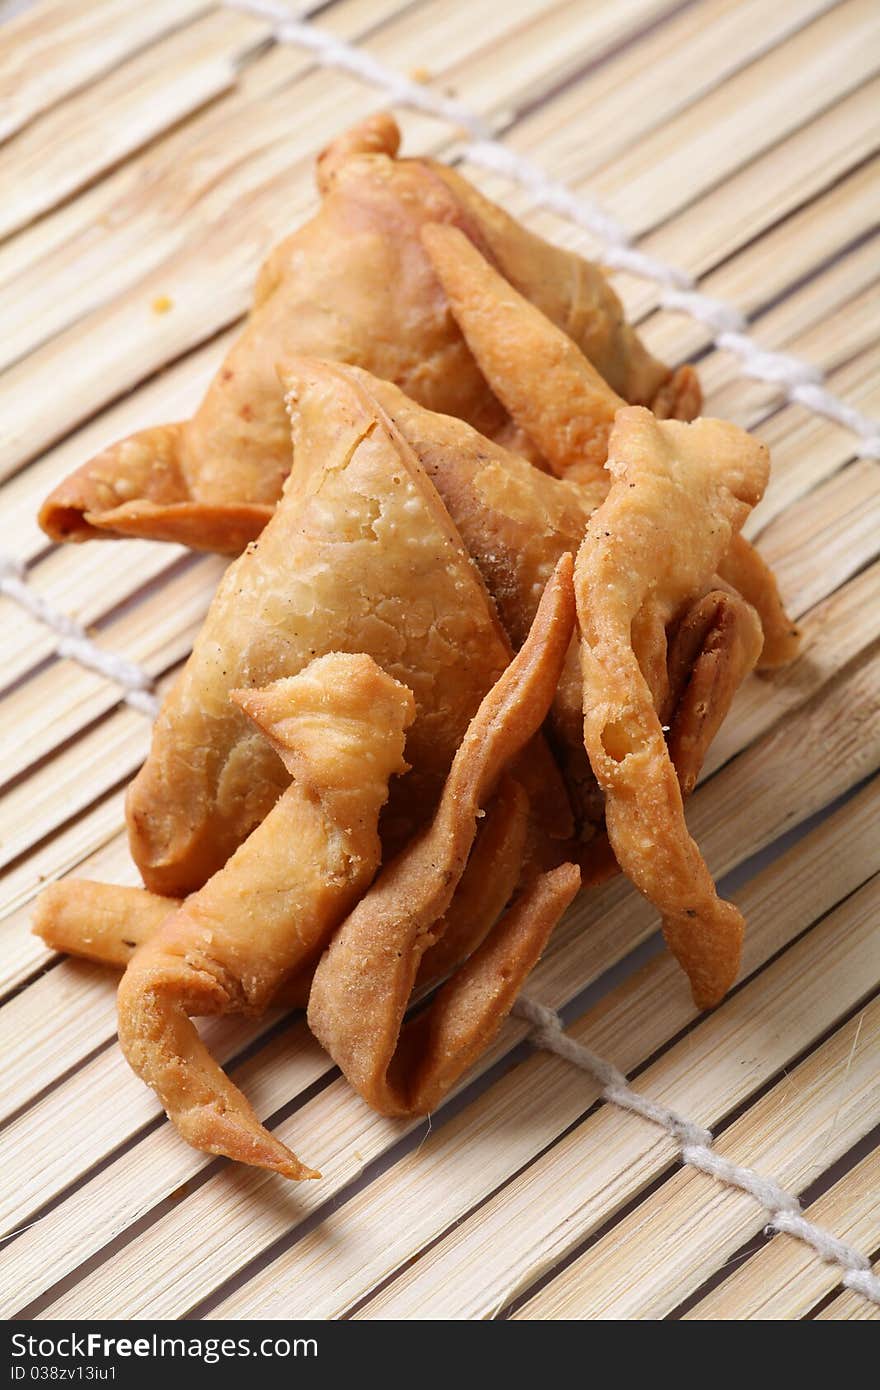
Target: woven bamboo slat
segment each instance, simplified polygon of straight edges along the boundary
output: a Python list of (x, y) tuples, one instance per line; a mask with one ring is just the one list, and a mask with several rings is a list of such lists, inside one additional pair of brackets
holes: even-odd
[(186, 23), (210, 7), (206, 0), (157, 0), (149, 6), (132, 6), (125, 0), (107, 0), (100, 6), (77, 0), (49, 0), (37, 9), (27, 11), (7, 25), (0, 37), (0, 96), (2, 115), (0, 138), (8, 137), (61, 98), (76, 91), (164, 33)]
[[(880, 1320), (880, 1309), (877, 1304), (868, 1303), (857, 1295), (850, 1292), (846, 1292), (835, 1299), (825, 1308), (816, 1314), (817, 1320)], [(874, 1267), (875, 1274), (880, 1270), (880, 1260)]]
[[(526, 1025), (511, 1019), (486, 1057), (426, 1126), (372, 1115), (332, 1069), (300, 1017), (209, 1021), (205, 1034), (272, 1128), (324, 1171), (323, 1181), (299, 1186), (211, 1159), (184, 1146), (117, 1051), (112, 972), (57, 957), (28, 931), (32, 900), (43, 882), (69, 873), (135, 883), (123, 827), (122, 789), (148, 746), (149, 718), (124, 702), (125, 687), (57, 654), (58, 634), (1, 594), (0, 809), (0, 1170), (17, 1175), (0, 1196), (0, 1314), (40, 1317), (679, 1318), (873, 1318), (879, 1311), (801, 1241), (782, 1235), (756, 1242), (768, 1215), (751, 1197), (677, 1163), (677, 1145), (650, 1123), (597, 1100), (597, 1084), (557, 1056), (521, 1050)], [(162, 690), (187, 653), (224, 562), (144, 542), (52, 549), (34, 521), (39, 501), (58, 478), (117, 436), (192, 411), (247, 305), (257, 265), (269, 246), (314, 207), (313, 154), (348, 121), (388, 103), (388, 93), (272, 37), (271, 22), (211, 0), (39, 0), (0, 30), (0, 163), (10, 194), (0, 210), (0, 484), (5, 556), (23, 564), (28, 591), (85, 627), (99, 646), (141, 664)], [(807, 1217), (876, 1259), (878, 1160), (880, 1021), (877, 821), (880, 754), (880, 471), (852, 433), (755, 379), (691, 316), (663, 311), (655, 282), (617, 273), (615, 283), (653, 350), (674, 362), (698, 357), (708, 408), (753, 428), (771, 447), (775, 469), (766, 498), (748, 523), (804, 630), (804, 651), (793, 667), (744, 684), (687, 812), (692, 830), (750, 920), (741, 985), (712, 1016), (698, 1017), (675, 966), (654, 948), (655, 913), (619, 879), (577, 901), (529, 982), (531, 996), (566, 1013), (569, 1033), (632, 1073), (635, 1088), (717, 1128), (717, 1151), (803, 1193)], [(824, 369), (830, 389), (867, 415), (880, 415), (877, 336), (878, 12), (870, 0), (621, 0), (471, 0), (335, 0), (288, 11), (478, 114), (513, 150), (618, 216), (643, 250), (700, 277), (700, 288), (746, 313), (756, 342)], [(465, 173), (539, 232), (599, 256), (603, 247), (578, 224), (539, 207), (519, 183), (465, 163)], [(463, 133), (451, 119), (402, 111), (407, 148), (457, 158)]]
[(113, 70), (108, 76), (39, 118), (15, 143), (5, 168), (12, 193), (0, 213), (0, 236), (7, 236), (80, 189), (164, 131), (229, 89), (234, 83), (237, 66), (267, 39), (270, 27), (248, 16), (214, 12)]
[[(840, 1271), (815, 1259), (802, 1243), (783, 1233), (774, 1235), (765, 1248), (743, 1263), (738, 1264), (719, 1287), (702, 1298), (692, 1310), (684, 1314), (685, 1320), (777, 1320), (804, 1316), (838, 1285)], [(880, 1246), (880, 1209), (876, 1200), (880, 1184), (880, 1151), (874, 1150), (805, 1210), (807, 1218), (837, 1232), (840, 1238), (870, 1251)]]
[[(760, 1229), (766, 1217), (751, 1197), (715, 1187), (707, 1197), (701, 1194), (699, 1228), (695, 1224), (695, 1188), (706, 1183), (702, 1174), (682, 1169), (639, 1207), (636, 1265), (626, 1261), (626, 1242), (633, 1237), (634, 1216), (628, 1217), (521, 1310), (521, 1317), (658, 1317), (670, 1311), (707, 1274), (722, 1264), (741, 1238)], [(795, 1192), (804, 1186), (818, 1167), (831, 1164), (863, 1135), (877, 1104), (878, 1077), (872, 1053), (880, 1028), (880, 1001), (874, 1000), (764, 1096), (717, 1141), (718, 1152), (733, 1161), (769, 1171)], [(827, 921), (829, 926), (845, 928), (843, 919), (855, 913), (868, 893), (867, 888)], [(876, 908), (880, 898), (876, 886), (870, 903), (865, 903), (867, 935), (876, 937)], [(865, 963), (878, 970), (877, 944), (869, 942)], [(639, 1288), (622, 1270), (640, 1271)], [(687, 1249), (686, 1269), (677, 1255)]]

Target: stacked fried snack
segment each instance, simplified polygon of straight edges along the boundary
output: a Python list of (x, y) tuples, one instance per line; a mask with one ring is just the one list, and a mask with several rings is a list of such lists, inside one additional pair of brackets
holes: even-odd
[[(739, 531), (767, 484), (767, 451), (732, 423), (698, 418), (700, 387), (689, 366), (672, 373), (646, 351), (598, 269), (529, 233), (444, 166), (396, 158), (399, 132), (384, 113), (349, 132), (318, 158), (321, 211), (274, 251), (260, 273), (254, 310), (192, 421), (147, 430), (106, 450), (61, 484), (42, 506), (41, 523), (56, 540), (137, 534), (238, 554), (219, 587), (189, 661), (166, 699), (126, 806), (131, 845), (144, 889), (64, 880), (39, 898), (34, 929), (53, 947), (125, 968), (119, 994), (119, 1040), (131, 1065), (156, 1091), (181, 1134), (196, 1147), (300, 1178), (316, 1175), (267, 1130), (203, 1045), (192, 1017), (305, 1005), (312, 1030), (360, 1093), (386, 1115), (427, 1114), (494, 1037), (577, 888), (622, 869), (656, 908), (700, 1008), (717, 1004), (736, 977), (744, 923), (735, 907), (720, 900), (682, 809), (737, 688), (751, 669), (790, 661), (798, 643), (769, 571)], [(407, 1022), (414, 995), (427, 1001)]]

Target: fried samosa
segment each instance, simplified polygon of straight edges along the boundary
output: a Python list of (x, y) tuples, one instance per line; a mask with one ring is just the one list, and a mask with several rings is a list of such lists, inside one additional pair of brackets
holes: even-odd
[(392, 1115), (427, 1114), (495, 1036), (562, 911), (576, 894), (580, 879), (576, 866), (568, 862), (535, 878), (424, 1012), (404, 1027), (403, 1020), (425, 952), (442, 938), (443, 918), (467, 863), (481, 810), (501, 774), (539, 728), (549, 708), (568, 648), (574, 623), (571, 556), (563, 556), (546, 589), (527, 640), (502, 677), (483, 700), (458, 749), (433, 822), (384, 869), (336, 933), (315, 973), (308, 1009), (309, 1026), (358, 1091), (377, 1111)]
[(40, 509), (40, 523), (53, 540), (80, 540), (113, 534), (177, 541), (196, 548), (236, 554), (261, 531), (276, 504), (291, 463), (291, 442), (275, 365), (289, 356), (310, 355), (359, 365), (393, 382), (428, 408), (464, 418), (487, 436), (511, 437), (509, 416), (482, 376), (458, 328), (420, 240), (421, 227), (438, 221), (460, 227), (507, 278), (575, 341), (617, 392), (634, 403), (657, 402), (677, 393), (676, 379), (645, 350), (600, 271), (572, 252), (551, 245), (526, 230), (453, 171), (429, 160), (395, 158), (401, 136), (392, 116), (380, 112), (344, 135), (318, 159), (319, 212), (274, 249), (259, 273), (251, 315), (191, 420), (147, 429), (104, 450), (58, 486)]
[(608, 468), (613, 479), (608, 497), (591, 519), (577, 559), (575, 572), (584, 692), (584, 737), (591, 765), (605, 796), (606, 828), (619, 865), (640, 891), (661, 910), (666, 941), (688, 974), (696, 1003), (703, 1009), (718, 1003), (736, 976), (744, 924), (738, 909), (719, 899), (707, 868), (685, 825), (681, 790), (664, 736), (658, 708), (668, 696), (667, 628), (706, 587), (748, 513), (762, 495), (768, 472), (767, 450), (734, 425), (719, 421), (659, 422), (643, 408), (627, 407), (617, 414), (609, 445)]
[[(169, 694), (155, 725), (150, 755), (128, 792), (127, 815), (133, 856), (150, 891), (180, 897), (200, 887), (265, 816), (287, 781), (281, 762), (228, 698), (234, 688), (260, 685), (298, 671), (314, 656), (331, 650), (365, 652), (414, 693), (418, 714), (406, 743), (411, 772), (396, 783), (383, 823), (383, 843), (400, 845), (431, 813), (468, 722), (510, 659), (511, 647), (480, 576), (436, 490), (403, 435), (349, 369), (331, 364), (304, 361), (287, 366), (297, 460), (281, 502), (261, 537), (230, 567), (216, 594), (189, 661)], [(519, 772), (548, 831), (565, 837), (572, 830), (566, 792), (546, 747), (536, 743)]]
[(263, 1011), (286, 979), (318, 955), (334, 929), (368, 887), (380, 862), (379, 813), (387, 798), (389, 778), (408, 769), (403, 757), (405, 733), (416, 713), (412, 694), (364, 655), (331, 653), (315, 660), (299, 673), (262, 689), (234, 692), (233, 696), (283, 762), (292, 781), (260, 825), (203, 888), (166, 918), (148, 942), (136, 950), (123, 976), (118, 995), (119, 1041), (132, 1069), (154, 1088), (180, 1134), (193, 1146), (298, 1178), (316, 1176), (264, 1128), (243, 1096), (216, 1063), (191, 1022), (192, 1015)]

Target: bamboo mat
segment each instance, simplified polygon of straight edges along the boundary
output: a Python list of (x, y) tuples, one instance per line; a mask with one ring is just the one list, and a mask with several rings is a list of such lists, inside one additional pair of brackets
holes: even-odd
[[(187, 0), (41, 0), (0, 27), (0, 411), (2, 679), (0, 1207), (0, 1314), (44, 1318), (878, 1318), (865, 1270), (880, 1257), (880, 781), (880, 561), (877, 179), (880, 114), (880, 12), (873, 0), (505, 0), (339, 0), (313, 8)], [(619, 880), (578, 901), (528, 984), (531, 999), (561, 1012), (570, 1036), (630, 1078), (610, 1102), (593, 1074), (527, 1042), (528, 1022), (512, 1018), (489, 1055), (427, 1125), (393, 1122), (370, 1113), (333, 1070), (298, 1016), (210, 1024), (212, 1043), (269, 1124), (322, 1167), (323, 1181), (300, 1186), (199, 1155), (180, 1142), (114, 1046), (114, 982), (99, 968), (52, 956), (27, 928), (39, 886), (69, 872), (134, 883), (122, 832), (122, 790), (148, 748), (150, 710), (189, 649), (223, 564), (144, 541), (52, 549), (35, 525), (35, 508), (53, 481), (120, 433), (189, 412), (220, 359), (266, 249), (313, 207), (312, 155), (335, 131), (390, 100), (401, 115), (407, 149), (459, 160), (471, 178), (542, 233), (605, 261), (651, 348), (671, 361), (698, 360), (710, 412), (749, 426), (772, 447), (774, 479), (751, 527), (807, 637), (797, 664), (743, 689), (688, 811), (694, 834), (750, 921), (742, 983), (712, 1016), (696, 1016), (684, 980), (658, 946), (654, 913)]]

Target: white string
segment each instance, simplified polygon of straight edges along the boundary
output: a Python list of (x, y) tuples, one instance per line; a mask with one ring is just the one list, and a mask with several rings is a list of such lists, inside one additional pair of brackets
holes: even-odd
[(225, 0), (231, 8), (257, 15), (273, 24), (276, 39), (308, 48), (320, 65), (340, 69), (384, 91), (391, 103), (416, 109), (465, 129), (472, 138), (459, 153), (472, 163), (509, 179), (528, 191), (534, 203), (583, 228), (602, 244), (602, 261), (611, 268), (628, 272), (662, 286), (660, 305), (667, 310), (687, 313), (712, 331), (715, 345), (739, 358), (744, 375), (778, 387), (786, 400), (800, 405), (849, 429), (858, 438), (857, 457), (880, 459), (880, 424), (847, 404), (827, 387), (825, 373), (794, 355), (764, 350), (749, 337), (747, 319), (733, 306), (698, 291), (695, 279), (688, 273), (636, 248), (625, 227), (591, 198), (573, 193), (565, 184), (546, 175), (538, 166), (493, 138), (489, 124), (461, 104), (399, 74), (374, 57), (304, 21), (290, 19), (290, 10), (275, 0)]
[(768, 1228), (791, 1235), (812, 1247), (822, 1260), (844, 1270), (842, 1283), (880, 1306), (880, 1278), (872, 1272), (870, 1261), (862, 1253), (804, 1217), (798, 1197), (752, 1169), (732, 1162), (714, 1151), (712, 1132), (632, 1089), (623, 1073), (611, 1064), (565, 1033), (561, 1018), (556, 1011), (523, 994), (513, 1007), (513, 1014), (531, 1025), (530, 1037), (535, 1045), (558, 1055), (592, 1076), (601, 1088), (604, 1099), (663, 1128), (680, 1147), (682, 1162), (752, 1196), (769, 1214)]
[(0, 556), (0, 592), (25, 610), (33, 618), (51, 629), (59, 639), (56, 645), (57, 656), (74, 660), (84, 667), (123, 687), (125, 702), (150, 717), (155, 717), (159, 702), (151, 692), (153, 680), (147, 671), (126, 658), (101, 648), (91, 640), (83, 627), (68, 615), (57, 610), (27, 583), (24, 567), (10, 558)]

